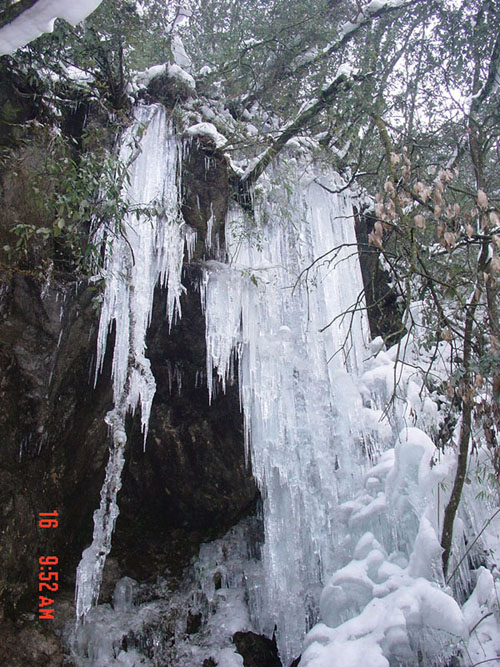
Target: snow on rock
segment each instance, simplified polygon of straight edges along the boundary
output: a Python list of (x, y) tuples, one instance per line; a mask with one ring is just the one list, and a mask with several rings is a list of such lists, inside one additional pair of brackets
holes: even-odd
[[(351, 544), (351, 559), (330, 574), (320, 597), (320, 621), (306, 636), (301, 662), (306, 667), (358, 667), (362, 664), (384, 665), (401, 664), (411, 667), (421, 664), (444, 665), (451, 656), (464, 656), (464, 666), (500, 658), (498, 605), (500, 583), (486, 567), (478, 570), (476, 587), (462, 610), (443, 578), (441, 536), (444, 510), (454, 478), (456, 455), (450, 447), (444, 452), (437, 450), (429, 436), (420, 428), (406, 425), (398, 429), (411, 413), (418, 424), (430, 414), (436, 425), (435, 405), (422, 381), (427, 368), (426, 352), (422, 349), (421, 374), (402, 368), (397, 395), (387, 416), (394, 433), (394, 447), (375, 457), (375, 465), (366, 470), (362, 484), (338, 509), (337, 518), (346, 528), (351, 540), (357, 536), (357, 542)], [(477, 488), (472, 482), (464, 491), (454, 530), (453, 564), (450, 579), (459, 597), (468, 595), (471, 573), (463, 564), (465, 552), (474, 563), (471, 535), (486, 547), (498, 543), (497, 509), (487, 502), (478, 515)], [(393, 391), (396, 356), (394, 348), (386, 352), (378, 340), (374, 350), (376, 356), (366, 361), (359, 385), (366, 405), (376, 405), (376, 397)], [(403, 358), (413, 359), (415, 341), (408, 339), (403, 348)], [(477, 464), (472, 459), (468, 475), (473, 476)]]
[(214, 143), (217, 148), (227, 145), (227, 139), (222, 134), (218, 132), (216, 128), (212, 123), (206, 122), (202, 122), (189, 127), (186, 132), (189, 136), (196, 137), (207, 137)]
[(177, 80), (181, 82), (194, 92), (196, 86), (194, 78), (187, 72), (177, 64), (174, 63), (168, 66), (167, 71), (169, 78)]
[(152, 66), (141, 72), (137, 72), (134, 77), (134, 84), (140, 88), (144, 88), (148, 86), (153, 79), (166, 73), (170, 79), (174, 79), (180, 82), (189, 90), (195, 92), (196, 86), (194, 78), (177, 64), (171, 64), (166, 63)]
[(163, 64), (157, 65), (152, 66), (145, 70), (141, 72), (137, 72), (134, 77), (134, 80), (139, 87), (147, 87), (152, 80), (158, 76), (164, 74), (168, 66), (167, 62)]
[(31, 8), (24, 11), (14, 20), (0, 28), (0, 55), (9, 54), (38, 37), (45, 32), (52, 32), (56, 18), (64, 19), (74, 26), (90, 14), (100, 5), (102, 0), (81, 0), (77, 2), (65, 0), (39, 0)]
[[(429, 581), (421, 578), (414, 580), (399, 581), (396, 589), (385, 596), (371, 600), (360, 614), (332, 629), (325, 623), (318, 623), (307, 635), (301, 660), (301, 667), (359, 667), (363, 665), (378, 665), (403, 664), (408, 667), (419, 664), (418, 651), (431, 660), (437, 656), (450, 656), (468, 635), (465, 619), (456, 601)], [(349, 585), (355, 587), (355, 591), (360, 591), (361, 576), (356, 582), (354, 576)]]
[(480, 567), (477, 572), (477, 582), (472, 594), (463, 607), (465, 620), (471, 633), (471, 637), (467, 647), (468, 653), (472, 664), (478, 664), (482, 662), (494, 664), (496, 659), (500, 664), (500, 616), (498, 612), (500, 607), (500, 581), (498, 577), (494, 579), (492, 573), (484, 567)]

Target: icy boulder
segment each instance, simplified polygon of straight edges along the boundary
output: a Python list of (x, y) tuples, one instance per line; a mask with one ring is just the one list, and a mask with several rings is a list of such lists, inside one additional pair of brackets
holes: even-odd
[(416, 428), (405, 428), (400, 434), (394, 450), (395, 456), (394, 465), (387, 478), (386, 485), (386, 495), (401, 543), (410, 552), (419, 529), (419, 520), (423, 513), (432, 486), (430, 478), (432, 474), (433, 457), (436, 452), (434, 444), (424, 432)]
[(320, 599), (320, 615), (323, 621), (330, 627), (336, 627), (344, 621), (358, 614), (373, 597), (374, 579), (377, 579), (378, 570), (386, 557), (383, 549), (371, 533), (367, 533), (359, 540), (355, 553), (355, 559), (346, 566), (335, 572), (323, 590)]
[[(463, 613), (471, 635), (468, 647), (468, 653), (473, 664), (479, 664), (483, 661), (493, 664), (497, 661), (500, 665), (500, 619), (499, 615), (500, 607), (500, 580), (494, 578), (491, 572), (481, 566), (477, 572), (477, 582), (472, 594), (463, 607)], [(492, 613), (492, 609), (497, 611)]]
[(363, 665), (386, 667), (393, 664), (402, 664), (408, 667), (419, 665), (419, 654), (426, 656), (431, 660), (436, 656), (451, 656), (469, 633), (462, 613), (455, 600), (427, 580), (420, 578), (416, 580), (408, 579), (406, 583), (384, 597), (373, 599), (359, 615), (334, 628), (330, 628), (324, 623), (317, 624), (307, 635), (301, 661), (301, 667), (359, 667)]

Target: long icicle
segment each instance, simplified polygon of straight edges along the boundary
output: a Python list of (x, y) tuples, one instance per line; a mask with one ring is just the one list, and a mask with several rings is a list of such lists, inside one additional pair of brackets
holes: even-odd
[[(92, 544), (84, 551), (77, 572), (76, 595), (76, 621), (82, 620), (98, 599), (105, 561), (111, 549), (112, 535), (119, 512), (117, 500), (125, 458), (124, 453), (127, 438), (125, 428), (126, 416), (140, 405), (142, 431), (146, 442), (151, 407), (156, 387), (149, 360), (145, 357), (145, 339), (151, 316), (155, 286), (159, 283), (167, 287), (167, 317), (170, 325), (180, 313), (181, 275), (185, 248), (192, 246), (193, 231), (185, 224), (180, 213), (178, 195), (179, 144), (163, 107), (158, 105), (136, 109), (136, 124), (125, 133), (119, 158), (127, 165), (131, 154), (138, 153), (129, 170), (130, 182), (125, 193), (132, 213), (127, 216), (122, 232), (113, 238), (112, 248), (106, 254), (104, 270), (105, 286), (98, 333), (97, 372), (102, 368), (108, 334), (115, 323), (115, 339), (112, 368), (114, 407), (104, 418), (111, 431), (110, 451), (99, 507), (94, 513), (94, 528)], [(133, 211), (148, 206), (151, 212), (135, 215)], [(140, 136), (140, 151), (136, 150)]]

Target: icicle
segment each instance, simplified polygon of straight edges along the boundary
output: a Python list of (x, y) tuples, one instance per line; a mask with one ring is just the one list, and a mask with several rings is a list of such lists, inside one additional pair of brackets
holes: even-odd
[[(335, 527), (335, 510), (348, 496), (361, 454), (357, 447), (357, 417), (361, 401), (345, 369), (356, 371), (362, 364), (366, 327), (357, 307), (362, 290), (350, 198), (332, 194), (308, 174), (299, 179), (298, 172), (289, 196), (282, 182), (264, 185), (263, 205), (255, 205), (255, 220), (247, 224), (241, 209), (231, 209), (226, 224), (227, 251), (232, 263), (207, 262), (201, 288), (206, 324), (208, 391), (213, 396), (213, 368), (223, 388), (231, 369), (231, 357), (235, 349), (239, 358), (239, 378), (247, 444), (254, 474), (262, 491), (265, 535), (262, 553), (263, 579), (250, 585), (250, 601), (259, 629), (270, 636), (276, 623), (279, 650), (285, 665), (300, 653), (301, 641), (316, 613), (321, 582), (342, 556), (342, 534)], [(330, 172), (321, 176), (331, 190), (338, 186), (338, 177)], [(350, 310), (354, 312), (324, 328), (335, 315)], [(334, 248), (338, 248), (312, 267), (315, 260)], [(283, 178), (278, 166), (272, 177)]]
[[(192, 254), (196, 236), (194, 231), (187, 227), (181, 217), (178, 198), (178, 161), (180, 148), (163, 108), (159, 105), (136, 109), (136, 123), (125, 133), (120, 154), (121, 161), (129, 165), (129, 184), (125, 193), (132, 211), (124, 221), (122, 230), (109, 242), (109, 238), (104, 238), (107, 248), (103, 273), (105, 284), (98, 335), (96, 375), (102, 367), (108, 334), (114, 321), (115, 335), (112, 369), (114, 408), (105, 419), (111, 429), (112, 438), (105, 479), (101, 492), (101, 505), (94, 515), (94, 530), (92, 545), (85, 550), (77, 570), (76, 603), (77, 618), (82, 619), (97, 601), (105, 559), (111, 548), (111, 538), (118, 513), (117, 495), (121, 485), (121, 473), (124, 465), (125, 419), (128, 412), (134, 412), (140, 405), (142, 432), (146, 443), (150, 413), (156, 386), (149, 360), (145, 357), (147, 331), (150, 321), (155, 287), (158, 283), (167, 288), (167, 316), (170, 327), (180, 313), (181, 275), (185, 248)], [(140, 211), (144, 207), (149, 207), (149, 214)]]

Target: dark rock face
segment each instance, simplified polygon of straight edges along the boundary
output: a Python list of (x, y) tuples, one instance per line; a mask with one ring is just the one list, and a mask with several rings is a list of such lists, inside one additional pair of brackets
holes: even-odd
[[(89, 378), (92, 334), (95, 317), (91, 302), (92, 293), (87, 290), (74, 290), (60, 286), (47, 289), (45, 297), (41, 296), (40, 286), (32, 277), (14, 274), (10, 280), (1, 284), (3, 293), (0, 324), (0, 369), (1, 385), (0, 426), (2, 438), (0, 453), (0, 488), (2, 545), (0, 552), (0, 599), (3, 616), (16, 618), (19, 606), (33, 611), (38, 582), (38, 556), (58, 554), (61, 582), (70, 582), (82, 544), (90, 535), (89, 521), (102, 480), (106, 451), (106, 428), (101, 421), (112, 397), (106, 383), (101, 381), (94, 392)], [(37, 526), (38, 513), (56, 510), (60, 512), (60, 526), (56, 529), (42, 529)]]
[[(2, 437), (0, 456), (0, 603), (6, 647), (32, 625), (37, 629), (38, 556), (58, 555), (60, 592), (54, 594), (56, 614), (62, 613), (57, 596), (73, 592), (75, 569), (83, 550), (92, 540), (92, 512), (97, 508), (107, 458), (108, 436), (103, 417), (112, 406), (110, 376), (111, 355), (109, 351), (97, 387), (93, 388), (97, 314), (92, 304), (95, 293), (89, 287), (69, 288), (59, 285), (47, 288), (42, 298), (40, 285), (30, 276), (16, 274), (2, 283), (0, 310), (0, 426)], [(145, 451), (138, 417), (130, 419), (127, 461), (119, 502), (121, 509), (102, 598), (106, 599), (117, 579), (126, 574), (144, 580), (164, 573), (178, 576), (202, 543), (219, 536), (252, 508), (257, 488), (244, 460), (241, 418), (236, 386), (216, 398), (209, 408), (205, 377), (204, 323), (195, 282), (188, 279), (192, 286), (182, 300), (183, 317), (169, 332), (165, 317), (164, 295), (158, 289), (148, 341), (148, 350), (158, 387), (152, 411), (148, 441)], [(43, 626), (33, 659), (40, 664), (57, 664), (61, 650), (58, 640)], [(54, 530), (37, 527), (38, 512), (60, 511), (60, 526)], [(20, 622), (25, 612), (32, 614), (31, 621)], [(71, 605), (64, 605), (64, 614), (71, 617)], [(25, 654), (25, 665), (33, 658)]]
[(239, 654), (243, 656), (244, 663), (244, 667), (282, 667), (281, 659), (280, 661), (275, 640), (252, 632), (237, 632), (233, 637), (234, 643)]
[[(211, 144), (210, 139), (200, 138), (193, 141), (183, 164), (182, 195), (182, 211), (185, 221), (197, 231), (197, 243), (195, 255), (195, 259), (205, 257), (217, 257), (217, 247), (224, 248), (224, 224), (227, 211), (230, 188), (227, 165), (225, 159)], [(212, 216), (213, 222), (211, 231), (212, 237), (207, 244), (212, 246), (211, 252), (206, 250), (207, 232), (207, 223)]]
[[(117, 523), (113, 553), (123, 561), (126, 573), (137, 579), (145, 579), (166, 568), (174, 575), (178, 575), (198, 550), (200, 542), (218, 538), (252, 508), (256, 495), (255, 483), (244, 461), (242, 426), (237, 387), (229, 387), (226, 395), (220, 394), (209, 407), (204, 369), (205, 365), (204, 323), (194, 277), (183, 280), (190, 288), (182, 300), (182, 317), (169, 334), (166, 318), (165, 294), (157, 290), (152, 321), (147, 339), (148, 352), (157, 386), (151, 417), (148, 441), (145, 450), (137, 419), (132, 426), (129, 439), (130, 450), (125, 467), (120, 501), (121, 513)], [(158, 564), (152, 568), (150, 558), (145, 558), (145, 550), (149, 550)]]

